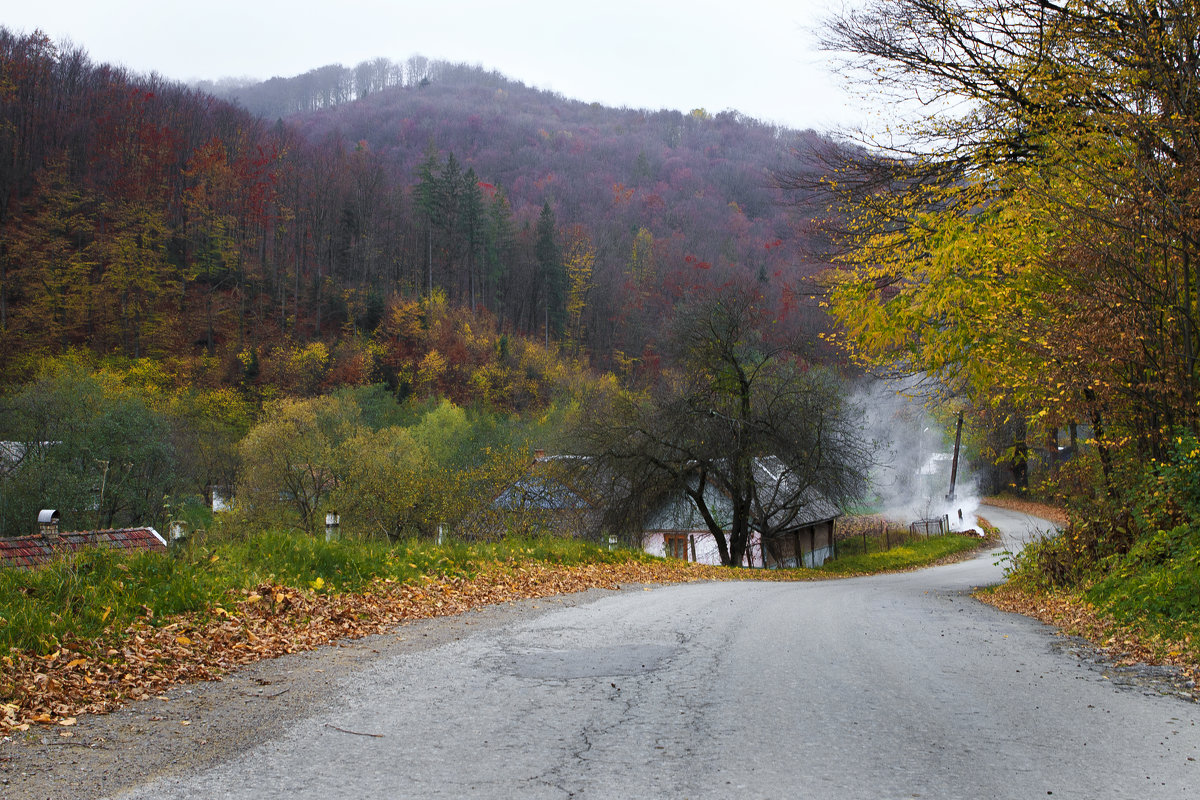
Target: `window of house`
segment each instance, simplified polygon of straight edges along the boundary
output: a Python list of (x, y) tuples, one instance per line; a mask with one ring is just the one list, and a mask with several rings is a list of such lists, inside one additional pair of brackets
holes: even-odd
[(689, 560), (688, 540), (687, 534), (665, 534), (664, 537), (666, 553), (666, 557), (680, 559), (685, 561)]

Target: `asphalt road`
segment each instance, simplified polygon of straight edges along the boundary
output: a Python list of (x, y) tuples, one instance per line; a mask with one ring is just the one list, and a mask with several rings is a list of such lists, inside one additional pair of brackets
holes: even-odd
[[(322, 705), (293, 725), (287, 734), (194, 774), (164, 778), (119, 796), (142, 798), (591, 798), (1037, 798), (1200, 798), (1200, 705), (1152, 689), (1115, 686), (1109, 671), (1078, 655), (1070, 643), (1039, 623), (984, 606), (967, 596), (972, 587), (1000, 580), (994, 556), (970, 561), (911, 573), (815, 583), (685, 585), (611, 594), (583, 604), (523, 615), (423, 650), (381, 655), (339, 678)], [(1025, 535), (1032, 527), (1024, 516), (989, 508), (986, 515), (1010, 535)]]

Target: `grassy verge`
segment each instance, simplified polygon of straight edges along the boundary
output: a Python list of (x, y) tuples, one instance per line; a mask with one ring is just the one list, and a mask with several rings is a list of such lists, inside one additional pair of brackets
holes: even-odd
[(954, 534), (916, 539), (886, 551), (842, 556), (827, 562), (817, 571), (829, 575), (845, 576), (907, 570), (942, 562), (979, 548), (981, 539)]
[(495, 565), (525, 561), (557, 565), (606, 564), (652, 561), (652, 556), (629, 550), (610, 551), (583, 541), (551, 538), (533, 540), (511, 539), (495, 543), (438, 545), (416, 541), (398, 544), (356, 541), (333, 541), (272, 531), (243, 540), (184, 548), (168, 557), (147, 553), (124, 553), (100, 548), (83, 551), (34, 571), (0, 570), (0, 654), (16, 649), (46, 655), (67, 642), (114, 636), (138, 619), (160, 625), (178, 614), (206, 612), (231, 597), (264, 584), (285, 586), (327, 594), (362, 592), (376, 582), (416, 583), (433, 576), (468, 579)]
[(79, 714), (105, 712), (130, 700), (153, 696), (169, 685), (213, 678), (246, 663), (386, 630), (404, 621), (460, 613), (480, 606), (632, 583), (674, 583), (699, 580), (806, 580), (911, 568), (974, 546), (972, 540), (954, 536), (928, 539), (919, 546), (855, 557), (822, 570), (761, 570), (727, 569), (653, 557), (639, 551), (605, 549), (579, 540), (553, 538), (439, 546), (430, 543), (332, 542), (301, 536), (268, 532), (244, 540), (192, 546), (169, 556), (90, 550), (33, 571), (0, 570), (0, 732), (42, 724), (72, 725)]

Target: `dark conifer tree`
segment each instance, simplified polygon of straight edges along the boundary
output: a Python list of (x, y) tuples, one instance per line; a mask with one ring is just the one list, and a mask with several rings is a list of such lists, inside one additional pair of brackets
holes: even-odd
[(440, 205), (438, 172), (439, 160), (436, 148), (431, 141), (426, 151), (426, 157), (418, 169), (418, 184), (415, 191), (417, 209), (421, 215), (425, 231), (425, 238), (426, 288), (428, 293), (432, 294), (434, 284), (433, 271), (433, 244), (435, 220)]
[(470, 307), (475, 310), (477, 306), (478, 281), (477, 274), (479, 255), (483, 241), (483, 197), (475, 170), (469, 167), (463, 176), (458, 222), (459, 233), (464, 244), (464, 262), (466, 277), (466, 298)]
[(543, 295), (544, 329), (545, 342), (548, 346), (552, 329), (556, 335), (561, 332), (564, 316), (564, 305), (566, 281), (560, 248), (558, 244), (555, 216), (547, 200), (539, 216), (536, 231), (535, 256), (537, 264), (540, 288)]

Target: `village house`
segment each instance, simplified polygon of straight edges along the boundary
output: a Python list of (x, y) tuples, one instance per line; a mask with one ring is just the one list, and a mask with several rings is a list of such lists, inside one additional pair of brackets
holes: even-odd
[(39, 514), (39, 533), (15, 537), (0, 537), (0, 567), (27, 568), (40, 566), (60, 555), (93, 547), (103, 547), (126, 550), (141, 550), (165, 553), (168, 549), (166, 540), (152, 527), (65, 532), (59, 532), (59, 516), (57, 511), (46, 509)]
[[(764, 568), (816, 567), (835, 555), (835, 525), (842, 511), (815, 489), (793, 490), (786, 483), (793, 479), (777, 458), (755, 459), (755, 475), (760, 494), (755, 504), (768, 523), (751, 529), (744, 566)], [(564, 535), (594, 538), (603, 534), (603, 514), (594, 491), (579, 487), (576, 474), (565, 467), (568, 457), (546, 456), (540, 450), (528, 474), (498, 494), (490, 511), (493, 528), (500, 517), (508, 520), (508, 529), (554, 531)], [(705, 564), (719, 565), (721, 561), (717, 543), (692, 498), (677, 488), (660, 496), (634, 530), (634, 537), (646, 553)], [(705, 491), (705, 502), (717, 523), (726, 528), (733, 514), (729, 497), (710, 484)]]
[[(757, 459), (755, 463), (756, 479), (760, 496), (755, 504), (766, 514), (768, 525), (751, 527), (744, 566), (770, 568), (816, 567), (835, 555), (835, 525), (842, 511), (812, 487), (795, 493), (795, 501), (772, 507), (770, 499), (780, 494), (777, 490), (780, 482), (789, 478), (774, 459)], [(647, 518), (643, 528), (642, 543), (646, 552), (706, 564), (721, 564), (717, 543), (694, 502), (686, 493), (679, 491), (664, 497)], [(705, 502), (717, 523), (725, 527), (732, 516), (732, 505), (728, 496), (710, 485), (705, 489)]]

